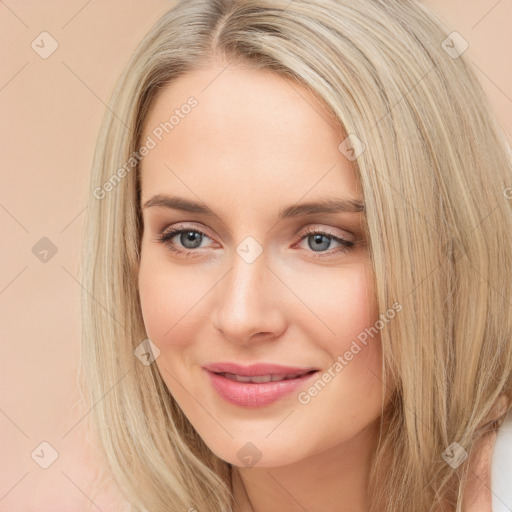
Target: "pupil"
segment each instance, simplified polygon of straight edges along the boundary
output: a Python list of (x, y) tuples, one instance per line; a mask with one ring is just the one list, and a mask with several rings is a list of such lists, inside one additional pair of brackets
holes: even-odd
[[(311, 245), (311, 243), (309, 243), (310, 248), (313, 249), (318, 248), (327, 249), (330, 242), (330, 240), (326, 237), (325, 236), (320, 234), (315, 234), (317, 235), (312, 235), (315, 241), (314, 245)], [(322, 242), (322, 239), (325, 239), (325, 242)], [(322, 244), (324, 245), (322, 248)]]
[[(201, 241), (200, 239), (202, 235), (198, 233), (192, 231), (188, 231), (190, 232), (182, 233), (182, 236), (185, 235), (185, 244), (183, 240), (182, 241), (183, 245), (188, 248), (196, 248), (200, 245)], [(194, 243), (194, 242), (200, 242), (195, 244)], [(189, 246), (190, 242), (192, 246)]]

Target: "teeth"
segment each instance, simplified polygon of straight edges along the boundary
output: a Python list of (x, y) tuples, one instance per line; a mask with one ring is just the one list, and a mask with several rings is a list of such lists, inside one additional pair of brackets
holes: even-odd
[(301, 374), (281, 375), (275, 375), (253, 376), (242, 376), (230, 373), (219, 373), (226, 378), (239, 382), (245, 382), (262, 383), (273, 382), (291, 379), (296, 378), (301, 376)]

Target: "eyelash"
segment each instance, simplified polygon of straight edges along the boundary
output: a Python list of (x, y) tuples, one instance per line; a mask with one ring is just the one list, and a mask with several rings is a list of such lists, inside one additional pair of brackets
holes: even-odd
[[(186, 249), (180, 248), (171, 242), (171, 239), (180, 234), (189, 232), (198, 233), (206, 238), (210, 238), (208, 235), (198, 228), (184, 228), (180, 226), (177, 226), (161, 233), (157, 238), (157, 241), (163, 244), (173, 252), (188, 257), (192, 257), (197, 256), (198, 249)], [(339, 252), (344, 253), (348, 252), (355, 247), (357, 242), (350, 241), (340, 237), (331, 234), (324, 231), (312, 228), (308, 228), (298, 238), (297, 242), (301, 242), (305, 238), (310, 235), (321, 235), (329, 239), (341, 243), (340, 247), (333, 251), (318, 252), (312, 251), (314, 258), (322, 258), (331, 256), (335, 253)]]

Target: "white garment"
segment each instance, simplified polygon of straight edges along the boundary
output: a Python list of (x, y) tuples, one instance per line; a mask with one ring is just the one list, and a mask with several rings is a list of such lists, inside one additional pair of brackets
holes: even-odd
[(491, 473), (492, 512), (512, 512), (512, 411), (510, 411), (498, 431), (492, 458)]

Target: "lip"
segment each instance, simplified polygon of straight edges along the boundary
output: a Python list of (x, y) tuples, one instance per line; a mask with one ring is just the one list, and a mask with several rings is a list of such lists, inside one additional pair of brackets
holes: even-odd
[[(211, 365), (207, 365), (203, 367), (209, 378), (212, 386), (219, 395), (228, 402), (238, 406), (255, 408), (271, 404), (297, 390), (318, 374), (318, 370), (314, 368), (294, 367), (261, 363), (248, 366), (242, 366), (232, 363), (217, 363)], [(215, 372), (225, 372), (232, 373), (242, 376), (273, 375), (312, 372), (293, 379), (266, 383), (236, 382)]]
[(287, 374), (299, 374), (308, 372), (312, 370), (318, 370), (318, 368), (312, 367), (304, 367), (290, 366), (268, 363), (259, 363), (248, 365), (242, 365), (230, 362), (220, 362), (204, 365), (203, 368), (211, 372), (218, 373), (231, 373), (242, 376), (276, 375)]

